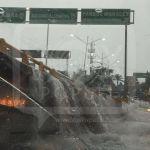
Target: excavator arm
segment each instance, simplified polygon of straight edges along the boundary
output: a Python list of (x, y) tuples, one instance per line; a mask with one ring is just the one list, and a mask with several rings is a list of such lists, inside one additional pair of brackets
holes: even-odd
[(46, 71), (50, 73), (53, 76), (58, 79), (61, 77), (59, 76), (62, 76), (66, 78), (69, 78), (65, 76), (58, 72), (54, 69), (52, 69), (49, 67), (45, 65), (41, 62), (35, 59), (25, 52), (22, 51), (16, 48), (9, 44), (2, 38), (0, 38), (0, 52), (1, 52), (8, 55), (12, 57), (14, 56), (18, 56), (22, 58), (22, 63), (27, 64), (25, 65), (29, 65), (29, 61), (33, 62), (34, 64), (38, 65), (40, 71), (42, 72)]

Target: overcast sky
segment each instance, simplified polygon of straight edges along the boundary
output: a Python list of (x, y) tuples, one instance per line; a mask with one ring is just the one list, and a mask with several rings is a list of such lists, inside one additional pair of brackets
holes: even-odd
[[(150, 45), (150, 29), (149, 31), (150, 23), (150, 0), (41, 0), (0, 0), (0, 7), (35, 7), (58, 8), (115, 8), (129, 8), (135, 11), (135, 24), (128, 26), (128, 72), (131, 76), (131, 73), (136, 71), (141, 72), (145, 72), (150, 69), (149, 49)], [(83, 61), (85, 49), (85, 45), (76, 39), (69, 36), (70, 33), (75, 34), (81, 38), (85, 40), (88, 35), (92, 41), (93, 40), (102, 37), (106, 37), (106, 41), (100, 41), (96, 43), (96, 59), (100, 59), (102, 51), (106, 57), (112, 54), (116, 55), (113, 57), (109, 57), (104, 61), (115, 69), (118, 72), (123, 73), (123, 69), (124, 39), (124, 26), (100, 26), (62, 25), (50, 25), (50, 32), (49, 49), (71, 50), (72, 54), (72, 58), (70, 61), (70, 70), (72, 71), (83, 66)], [(46, 25), (31, 25), (27, 24), (23, 25), (5, 24), (0, 24), (0, 37), (5, 38), (9, 42), (15, 46), (22, 49), (45, 49), (46, 41)], [(61, 63), (57, 62), (61, 64), (62, 68), (65, 67), (65, 62)], [(114, 63), (115, 60), (120, 60), (120, 63)], [(51, 63), (51, 66), (54, 66), (54, 63)]]

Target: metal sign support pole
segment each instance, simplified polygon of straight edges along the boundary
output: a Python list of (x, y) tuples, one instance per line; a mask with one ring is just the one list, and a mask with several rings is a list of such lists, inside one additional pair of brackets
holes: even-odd
[(66, 67), (67, 75), (69, 75), (69, 59), (67, 59), (66, 61), (67, 69)]
[(124, 98), (127, 98), (128, 93), (128, 89), (127, 78), (127, 47), (128, 49), (127, 44), (128, 40), (127, 42), (128, 38), (128, 29), (126, 24), (125, 27), (125, 62), (124, 75)]
[(47, 67), (48, 59), (48, 52), (49, 38), (49, 24), (48, 22), (47, 28), (47, 32), (46, 45), (45, 58), (45, 64)]

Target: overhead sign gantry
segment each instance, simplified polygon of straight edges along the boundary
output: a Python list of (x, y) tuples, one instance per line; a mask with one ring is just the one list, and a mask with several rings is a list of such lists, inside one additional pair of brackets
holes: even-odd
[[(7, 23), (23, 23), (27, 22), (35, 24), (75, 24), (79, 23), (83, 25), (126, 25), (133, 24), (134, 22), (134, 11), (129, 9), (83, 9), (79, 10), (74, 8), (73, 9), (63, 8), (29, 8), (9, 7), (0, 7), (0, 22)], [(26, 13), (28, 9), (29, 11), (29, 21), (26, 20)], [(78, 17), (80, 18), (81, 22), (78, 22)], [(79, 12), (81, 12), (81, 16), (80, 17)]]
[[(0, 22), (13, 23), (23, 23), (28, 22), (31, 24), (47, 24), (47, 36), (46, 51), (47, 49), (46, 56), (46, 63), (47, 65), (48, 50), (49, 30), (49, 25), (52, 24), (78, 24), (78, 23), (82, 25), (124, 25), (125, 27), (125, 60), (124, 79), (125, 79), (124, 83), (125, 87), (124, 88), (125, 92), (125, 97), (127, 97), (127, 46), (127, 26), (131, 24), (134, 24), (134, 11), (130, 9), (85, 9), (77, 10), (79, 9), (57, 8), (27, 8), (29, 9), (23, 8), (5, 7), (1, 7), (0, 10)], [(26, 17), (26, 13), (28, 9), (29, 11), (29, 19), (27, 22)], [(81, 22), (78, 22), (78, 18), (80, 18)], [(81, 17), (80, 15), (81, 12)]]

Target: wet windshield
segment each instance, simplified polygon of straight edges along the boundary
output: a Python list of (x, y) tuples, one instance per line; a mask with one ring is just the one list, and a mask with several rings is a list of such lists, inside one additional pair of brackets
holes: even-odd
[(150, 93), (149, 50), (150, 33), (148, 29), (150, 24), (149, 13), (150, 2), (147, 0), (140, 1), (134, 0), (130, 1), (124, 0), (117, 1), (113, 0), (109, 1), (99, 0), (57, 0), (53, 1), (43, 0), (17, 1), (1, 0), (0, 3), (0, 147), (4, 150), (18, 150), (22, 149), (37, 150), (138, 150), (149, 150), (150, 144)]

